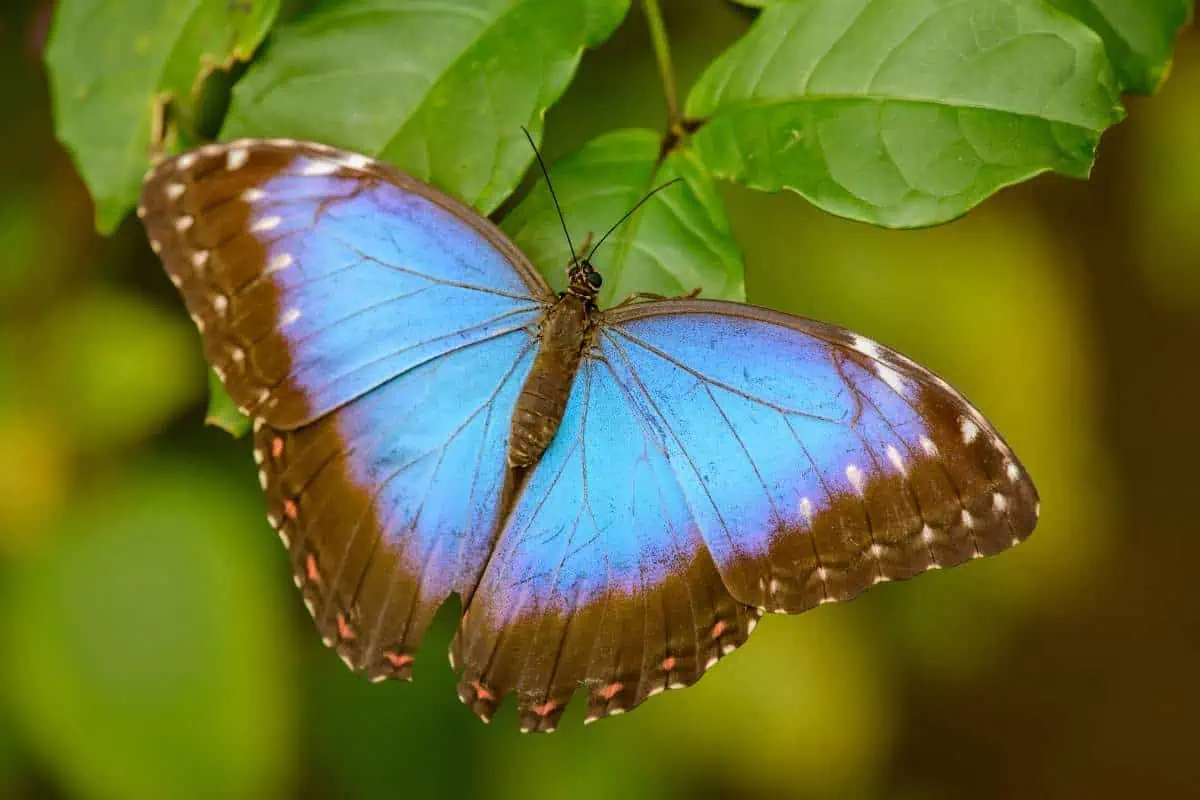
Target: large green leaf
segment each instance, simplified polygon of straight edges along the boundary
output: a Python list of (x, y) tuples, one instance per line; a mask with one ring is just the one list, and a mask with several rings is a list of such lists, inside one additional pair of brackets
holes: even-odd
[(1103, 36), (1123, 87), (1129, 91), (1150, 94), (1157, 90), (1169, 71), (1175, 41), (1181, 29), (1191, 18), (1194, 0), (1048, 0), (1051, 4), (1077, 17)]
[(896, 228), (929, 225), (957, 217), (1000, 188), (1050, 170), (1081, 178), (1089, 173), (1100, 133), (1122, 117), (1116, 80), (1099, 38), (1082, 24), (1032, 0), (806, 0), (767, 6), (748, 33), (706, 71), (689, 97), (687, 115), (705, 123), (693, 139), (697, 153), (714, 174), (763, 190), (793, 189), (829, 212)]
[(282, 135), (321, 141), (383, 158), (489, 213), (511, 193), (533, 156), (520, 127), (540, 135), (543, 112), (562, 94), (573, 76), (583, 49), (605, 40), (627, 12), (629, 0), (352, 0), (325, 3), (292, 24), (282, 27), (262, 57), (235, 88), (224, 135)]
[(103, 232), (110, 233), (135, 203), (148, 162), (152, 135), (162, 102), (173, 99), (175, 112), (190, 119), (203, 81), (213, 70), (249, 56), (265, 34), (278, 11), (278, 0), (129, 0), (116, 4), (102, 0), (64, 0), (57, 4), (47, 55), (57, 136), (72, 153), (94, 199), (96, 226)]
[[(596, 266), (605, 278), (599, 304), (610, 305), (637, 291), (676, 295), (701, 287), (705, 297), (744, 300), (743, 260), (732, 236), (721, 199), (712, 181), (693, 153), (677, 150), (660, 160), (661, 142), (658, 134), (644, 130), (624, 130), (601, 136), (559, 161), (551, 171), (551, 178), (577, 249), (591, 236), (593, 244), (655, 186), (680, 176), (683, 182), (659, 192), (612, 234), (596, 257)], [(543, 180), (503, 222), (503, 227), (538, 266), (555, 289), (563, 289), (571, 254), (546, 186)]]

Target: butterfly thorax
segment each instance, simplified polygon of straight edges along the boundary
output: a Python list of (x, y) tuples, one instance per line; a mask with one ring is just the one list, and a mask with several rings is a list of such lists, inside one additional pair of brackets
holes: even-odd
[(523, 386), (513, 414), (508, 445), (508, 464), (517, 467), (528, 467), (536, 463), (549, 446), (559, 427), (582, 356), (593, 335), (594, 327), (593, 315), (595, 306), (590, 298), (582, 297), (572, 292), (565, 292), (548, 312), (541, 328), (538, 348), (532, 368)]

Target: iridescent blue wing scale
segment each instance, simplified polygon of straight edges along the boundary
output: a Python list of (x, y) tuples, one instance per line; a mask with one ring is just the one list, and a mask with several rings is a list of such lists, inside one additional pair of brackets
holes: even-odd
[(497, 524), (509, 418), (532, 359), (538, 321), (552, 294), (530, 263), (495, 227), (459, 203), (370, 158), (318, 145), (284, 140), (244, 140), (202, 148), (158, 165), (147, 178), (139, 211), (151, 239), (203, 336), (204, 350), (231, 396), (255, 421), (255, 452), (272, 522), (288, 546), (296, 579), (326, 641), (353, 667), (373, 677), (408, 677), (415, 649), (433, 611), (453, 591), (468, 593), (486, 561)]
[(946, 382), (897, 353), (842, 329), (741, 304), (673, 299), (624, 307), (605, 313), (592, 350), (584, 361), (560, 433), (532, 474), (502, 532), (455, 644), (462, 699), (486, 717), (509, 691), (517, 694), (523, 729), (552, 730), (577, 685), (588, 689), (589, 718), (625, 711), (663, 689), (686, 685), (745, 640), (761, 612), (796, 613), (822, 603), (849, 599), (870, 586), (1003, 550), (1029, 535), (1037, 519), (1037, 496), (1026, 472), (990, 424)]

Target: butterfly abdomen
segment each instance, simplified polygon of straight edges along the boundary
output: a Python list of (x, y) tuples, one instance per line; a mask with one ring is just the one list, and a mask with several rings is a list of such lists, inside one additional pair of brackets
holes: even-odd
[(508, 448), (508, 464), (514, 467), (528, 467), (536, 463), (551, 443), (560, 425), (585, 346), (592, 333), (591, 310), (588, 301), (567, 293), (550, 310), (542, 327), (539, 346), (532, 368), (522, 388), (512, 418)]

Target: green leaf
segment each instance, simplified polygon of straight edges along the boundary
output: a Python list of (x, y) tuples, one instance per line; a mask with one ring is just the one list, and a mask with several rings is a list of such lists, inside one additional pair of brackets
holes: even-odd
[(712, 174), (767, 191), (791, 188), (828, 212), (894, 228), (938, 224), (959, 216), (997, 190), (1051, 169), (1076, 178), (1088, 176), (1101, 132), (1122, 117), (1116, 83), (1100, 40), (1082, 24), (1035, 3), (1018, 0), (807, 0), (768, 6), (748, 33), (710, 67), (695, 86), (687, 105), (688, 116), (705, 122), (692, 143)]
[(214, 371), (209, 369), (209, 403), (204, 424), (213, 426), (225, 431), (235, 438), (239, 438), (246, 434), (250, 428), (250, 419), (241, 412), (226, 390)]
[[(675, 150), (660, 162), (660, 136), (648, 130), (622, 130), (599, 137), (555, 164), (550, 174), (576, 247), (581, 249), (589, 236), (593, 243), (656, 186), (679, 176), (684, 182), (659, 192), (613, 233), (596, 256), (596, 266), (605, 280), (599, 300), (602, 306), (610, 305), (637, 291), (674, 296), (701, 286), (705, 297), (744, 300), (743, 261), (731, 233), (722, 202), (711, 179), (693, 153)], [(557, 215), (543, 180), (501, 225), (534, 262), (555, 289), (565, 288), (565, 271), (572, 258)]]
[(1051, 4), (1083, 21), (1102, 36), (1124, 89), (1132, 92), (1151, 94), (1157, 91), (1170, 69), (1174, 45), (1181, 28), (1191, 20), (1194, 0), (1048, 0)]
[(99, 492), (74, 499), (60, 532), (37, 557), (13, 571), (0, 618), (14, 654), (0, 669), (16, 727), (38, 755), (65, 784), (62, 794), (79, 797), (271, 797), (286, 794), (283, 778), (293, 726), (293, 671), (287, 657), (287, 622), (266, 555), (268, 534), (255, 493), (240, 493), (229, 480), (192, 460), (155, 462), (116, 485), (106, 481)]
[(533, 157), (520, 126), (540, 137), (543, 113), (563, 93), (574, 74), (583, 49), (607, 39), (628, 10), (627, 0), (351, 0), (325, 3), (292, 25), (282, 26), (262, 57), (236, 87), (223, 136), (282, 135), (319, 141), (380, 157), (476, 206), (483, 214), (494, 210), (513, 190)]
[(64, 0), (57, 4), (47, 55), (57, 136), (71, 152), (94, 199), (97, 228), (109, 234), (135, 203), (149, 160), (152, 132), (163, 101), (174, 100), (173, 111), (189, 120), (205, 77), (214, 70), (248, 58), (267, 31), (278, 10), (279, 0), (128, 0), (117, 5), (101, 0)]

